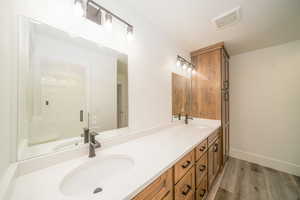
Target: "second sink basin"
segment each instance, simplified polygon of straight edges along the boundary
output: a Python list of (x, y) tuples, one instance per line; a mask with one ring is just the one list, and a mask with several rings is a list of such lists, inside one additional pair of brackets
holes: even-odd
[(82, 197), (86, 197), (95, 195), (105, 191), (105, 188), (108, 182), (112, 181), (120, 176), (127, 173), (134, 165), (134, 161), (130, 157), (123, 155), (109, 155), (111, 156), (101, 157), (89, 160), (78, 167), (65, 176), (61, 182), (60, 189), (63, 194), (67, 196)]

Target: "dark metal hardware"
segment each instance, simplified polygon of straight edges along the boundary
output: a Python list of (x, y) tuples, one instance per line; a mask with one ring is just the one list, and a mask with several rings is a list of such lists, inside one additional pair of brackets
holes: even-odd
[(84, 118), (83, 120), (83, 110), (80, 110), (80, 122), (83, 122)]
[(81, 137), (85, 138), (84, 139), (84, 144), (89, 143), (89, 128), (84, 128), (84, 132), (85, 133), (81, 134)]
[(190, 185), (186, 185), (186, 188), (183, 192), (182, 190), (182, 194), (186, 196), (190, 191), (191, 190), (191, 186)]
[(187, 168), (191, 163), (191, 161), (186, 161), (186, 163), (180, 166), (182, 166), (182, 168)]
[(217, 152), (218, 150), (218, 144), (215, 144), (214, 147), (214, 152)]
[(201, 172), (205, 171), (206, 167), (205, 165), (201, 165), (199, 169), (200, 173)]
[(90, 138), (89, 147), (89, 158), (95, 157), (96, 155), (95, 150), (96, 148), (100, 148), (101, 146), (101, 145), (95, 138), (96, 134), (97, 135), (99, 134), (95, 132), (93, 132), (89, 134)]
[(206, 149), (206, 146), (203, 146), (198, 150), (203, 151)]
[(206, 193), (206, 189), (202, 189), (202, 191), (201, 189), (202, 193), (200, 193), (200, 197), (204, 197)]
[(223, 84), (224, 89), (228, 89), (229, 87), (229, 81), (227, 80), (228, 81), (224, 81)]
[(49, 101), (47, 99), (45, 102), (45, 105), (49, 106), (47, 105), (49, 105)]
[(225, 92), (224, 96), (224, 100), (227, 101), (229, 101), (229, 92), (227, 92), (229, 91)]

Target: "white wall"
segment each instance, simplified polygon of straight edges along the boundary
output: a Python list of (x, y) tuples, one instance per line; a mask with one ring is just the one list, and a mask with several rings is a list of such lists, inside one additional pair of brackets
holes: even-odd
[(231, 124), (231, 152), (233, 156), (262, 164), (277, 169), (300, 175), (300, 70), (300, 41), (295, 41), (281, 45), (233, 56), (230, 61), (230, 75), (231, 89), (230, 102), (231, 106), (230, 110)]
[(6, 31), (1, 31), (0, 36), (1, 34), (0, 41), (0, 100), (0, 150), (0, 181), (5, 171), (8, 167), (10, 162), (10, 154), (11, 154), (10, 150), (11, 146), (10, 133), (11, 129), (10, 128), (10, 116), (11, 118), (10, 109), (10, 95), (11, 97), (10, 87), (11, 59), (10, 61), (11, 53), (11, 41), (10, 18), (11, 8), (10, 2), (6, 2), (5, 6), (0, 6), (0, 21), (1, 29)]
[[(17, 124), (16, 119), (17, 99), (16, 95), (17, 65), (17, 15), (23, 15), (33, 18), (57, 27), (83, 36), (119, 51), (128, 54), (129, 58), (129, 126), (132, 128), (146, 128), (168, 123), (171, 121), (171, 72), (176, 65), (176, 55), (180, 54), (187, 57), (189, 52), (183, 50), (155, 27), (133, 10), (127, 7), (123, 2), (115, 0), (98, 0), (99, 3), (127, 20), (134, 25), (135, 41), (128, 42), (126, 38), (126, 28), (121, 24), (114, 22), (113, 31), (109, 32), (91, 22), (86, 22), (75, 17), (72, 10), (73, 0), (30, 0), (24, 1), (13, 0), (11, 1), (6, 1), (4, 6), (0, 7), (1, 19), (1, 31), (0, 35), (1, 47), (1, 74), (0, 72), (1, 80), (0, 88), (1, 100), (1, 148), (0, 155), (1, 153), (0, 175), (7, 168), (10, 159), (9, 152), (10, 146), (8, 141), (10, 135), (16, 140), (14, 135), (16, 131)], [(13, 4), (13, 11), (9, 10), (9, 4)], [(12, 48), (13, 55), (10, 60), (10, 48)], [(12, 76), (11, 80), (7, 74), (11, 71)], [(9, 125), (12, 121), (12, 129), (9, 131)], [(16, 151), (13, 146), (11, 151)], [(11, 102), (8, 98), (12, 96)], [(12, 161), (16, 157), (12, 156)], [(10, 104), (12, 109), (9, 110)]]

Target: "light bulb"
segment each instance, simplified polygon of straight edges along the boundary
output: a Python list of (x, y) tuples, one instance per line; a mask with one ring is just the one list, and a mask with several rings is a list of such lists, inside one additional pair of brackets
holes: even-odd
[(75, 15), (79, 17), (83, 17), (84, 16), (84, 12), (82, 4), (82, 1), (78, 0), (75, 0), (74, 5), (74, 11)]
[(178, 59), (176, 63), (177, 67), (180, 67), (181, 65), (181, 61)]
[(133, 36), (133, 27), (132, 26), (128, 26), (127, 29), (127, 37), (128, 41), (132, 41), (134, 37)]
[(192, 74), (196, 74), (196, 72), (195, 67), (192, 71)]
[(187, 67), (186, 63), (185, 65), (184, 63), (182, 67), (183, 69), (184, 71)]
[(189, 66), (187, 70), (189, 71), (187, 72), (189, 72), (193, 71), (192, 70), (191, 66), (190, 68)]
[(112, 15), (110, 13), (106, 13), (105, 16), (105, 27), (109, 30), (113, 29), (112, 28)]

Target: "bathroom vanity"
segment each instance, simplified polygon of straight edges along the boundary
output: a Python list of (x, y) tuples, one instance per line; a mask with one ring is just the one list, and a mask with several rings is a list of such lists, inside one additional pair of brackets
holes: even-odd
[(174, 165), (158, 178), (150, 185), (136, 196), (133, 200), (144, 200), (148, 199), (163, 200), (202, 200), (206, 198), (222, 166), (221, 129), (218, 128), (202, 141), (193, 149), (189, 152)]
[[(173, 123), (168, 126), (157, 129), (144, 133), (144, 135), (128, 141), (98, 150), (96, 158), (88, 158), (87, 153), (82, 156), (64, 161), (54, 165), (48, 164), (54, 161), (49, 158), (47, 167), (37, 170), (29, 170), (34, 167), (35, 163), (20, 163), (13, 193), (12, 200), (28, 199), (35, 200), (40, 200), (42, 195), (42, 200), (50, 200), (57, 199), (64, 200), (83, 199), (112, 200), (135, 199), (174, 199), (178, 200), (199, 198), (197, 199), (203, 199), (208, 193), (221, 167), (221, 152), (222, 148), (218, 146), (220, 141), (221, 133), (220, 129), (221, 125), (220, 121), (214, 120), (195, 119), (185, 126), (182, 121)], [(33, 191), (28, 188), (39, 188)], [(140, 132), (135, 135), (142, 135)]]

